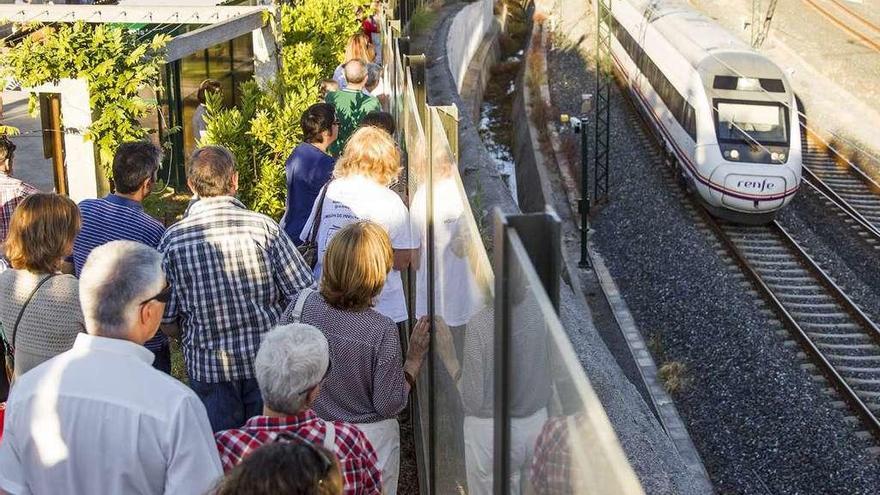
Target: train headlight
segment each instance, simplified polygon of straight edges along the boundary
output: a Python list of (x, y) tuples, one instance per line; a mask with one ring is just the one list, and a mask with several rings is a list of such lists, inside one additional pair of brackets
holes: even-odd
[(785, 160), (785, 153), (783, 152), (771, 152), (770, 157), (772, 161), (777, 161), (781, 162)]
[(738, 150), (734, 149), (732, 150), (730, 150), (729, 155), (730, 158), (734, 160), (738, 160), (740, 156), (740, 154)]

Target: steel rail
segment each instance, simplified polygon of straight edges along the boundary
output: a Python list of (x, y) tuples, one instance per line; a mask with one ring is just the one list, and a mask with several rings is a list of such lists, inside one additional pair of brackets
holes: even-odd
[[(880, 440), (880, 420), (850, 385), (788, 309), (754, 267), (749, 262), (746, 256), (699, 201), (688, 195), (693, 203), (700, 207), (695, 208), (731, 254), (734, 260), (748, 276), (758, 290), (773, 307), (783, 325), (787, 327), (812, 361), (850, 407), (861, 419), (876, 439)], [(799, 260), (799, 265), (809, 271), (811, 263), (817, 270), (814, 274), (828, 282), (828, 287), (821, 283), (831, 294), (845, 309), (852, 308), (856, 310), (852, 314), (856, 320), (870, 322), (871, 339), (880, 345), (880, 332), (877, 327), (828, 276), (800, 247), (789, 235), (780, 228), (778, 233), (792, 246), (809, 261)], [(634, 100), (624, 77), (615, 65), (614, 75), (624, 90), (620, 92), (627, 100), (638, 117), (637, 121), (641, 124), (661, 155), (665, 155), (665, 146), (658, 130), (639, 104)], [(850, 207), (846, 209), (836, 202), (835, 204), (860, 224), (866, 227), (872, 225), (844, 201), (840, 201)], [(664, 166), (664, 172), (677, 177), (679, 173), (674, 166)], [(839, 195), (831, 189), (829, 199)], [(853, 170), (862, 171), (850, 163)], [(817, 186), (805, 180), (812, 188)], [(843, 298), (838, 298), (835, 294), (841, 294)], [(874, 235), (875, 229), (868, 229)], [(825, 192), (817, 188), (821, 194)], [(773, 225), (779, 226), (774, 220)]]
[[(869, 36), (849, 26), (845, 21), (841, 19), (832, 12), (819, 4), (816, 0), (802, 0), (812, 7), (830, 22), (851, 36), (855, 38), (868, 47), (880, 53), (880, 44)], [(859, 19), (863, 22), (870, 22), (863, 19)], [(860, 18), (861, 16), (856, 15), (855, 18)]]
[[(777, 296), (773, 290), (748, 260), (746, 256), (715, 219), (703, 208), (699, 208), (704, 221), (715, 233), (731, 254), (734, 260), (749, 277), (753, 284), (771, 305), (783, 323), (800, 344), (805, 353), (809, 355), (829, 382), (860, 417), (876, 438), (880, 440), (880, 420), (871, 410), (835, 367)], [(863, 318), (867, 318), (838, 287), (793, 240), (774, 220), (772, 224), (789, 246), (796, 246), (796, 250), (803, 256), (799, 261), (807, 269), (821, 274), (820, 279), (824, 276), (844, 299), (839, 300), (845, 306), (849, 305), (857, 310), (857, 314)], [(872, 339), (880, 339), (880, 333), (872, 322)]]
[(844, 4), (839, 0), (829, 0), (839, 8), (844, 11), (848, 13), (849, 15), (868, 27), (877, 32), (880, 33), (880, 26), (873, 22)]
[(863, 228), (866, 233), (880, 242), (880, 229), (867, 219), (848, 202), (817, 176), (808, 167), (802, 166), (802, 182), (813, 188), (819, 193), (827, 198), (831, 203), (835, 205), (855, 222)]

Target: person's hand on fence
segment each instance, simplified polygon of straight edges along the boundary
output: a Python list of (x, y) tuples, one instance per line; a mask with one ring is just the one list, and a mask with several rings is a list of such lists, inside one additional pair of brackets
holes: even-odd
[(429, 346), (430, 338), (430, 320), (426, 316), (419, 319), (415, 325), (411, 334), (404, 369), (411, 386), (415, 383), (415, 378), (418, 374)]

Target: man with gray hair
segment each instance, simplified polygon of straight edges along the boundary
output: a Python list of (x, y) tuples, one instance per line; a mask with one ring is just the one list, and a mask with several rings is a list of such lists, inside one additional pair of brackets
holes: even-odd
[(362, 432), (354, 425), (339, 421), (325, 421), (317, 417), (310, 407), (320, 393), (321, 383), (331, 368), (328, 342), (320, 330), (310, 325), (300, 324), (279, 325), (265, 335), (255, 361), (257, 381), (264, 400), (263, 414), (251, 418), (240, 428), (218, 432), (215, 436), (224, 470), (229, 471), (253, 451), (265, 444), (277, 441), (280, 436), (296, 441), (322, 446), (334, 454), (339, 461), (345, 483), (343, 494), (348, 495), (382, 494), (381, 471), (376, 467), (377, 456), (373, 447)]
[(329, 149), (332, 154), (338, 156), (342, 151), (347, 141), (359, 125), (364, 116), (373, 111), (381, 110), (381, 104), (377, 98), (364, 93), (368, 73), (366, 64), (358, 59), (351, 59), (344, 65), (344, 72), (347, 84), (342, 90), (328, 93), (325, 101), (335, 107), (337, 117), (340, 123), (338, 137)]
[(162, 256), (154, 249), (134, 241), (114, 241), (93, 249), (81, 273), (79, 292), (87, 334), (79, 334), (72, 348), (24, 374), (16, 381), (8, 402), (3, 440), (0, 446), (0, 489), (7, 493), (174, 494), (203, 494), (222, 473), (204, 407), (194, 393), (177, 380), (152, 368), (153, 354), (143, 346), (158, 330), (169, 292), (161, 267)]
[(262, 400), (254, 375), (254, 360), (262, 336), (276, 324), (282, 312), (300, 290), (313, 284), (312, 271), (305, 263), (291, 240), (270, 217), (248, 210), (235, 196), (238, 188), (238, 176), (232, 154), (222, 146), (208, 146), (195, 150), (187, 166), (187, 184), (200, 199), (190, 206), (186, 216), (168, 229), (160, 241), (158, 249), (163, 253), (163, 266), (172, 288), (162, 327), (171, 335), (181, 334), (181, 340), (190, 386), (204, 402), (213, 431), (237, 427), (262, 410)]

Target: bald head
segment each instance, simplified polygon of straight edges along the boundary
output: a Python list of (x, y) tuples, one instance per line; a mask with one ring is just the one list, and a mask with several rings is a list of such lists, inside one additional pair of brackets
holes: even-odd
[(367, 71), (365, 63), (358, 59), (352, 59), (345, 64), (344, 75), (347, 83), (347, 87), (352, 87), (352, 89), (362, 89), (367, 76)]

